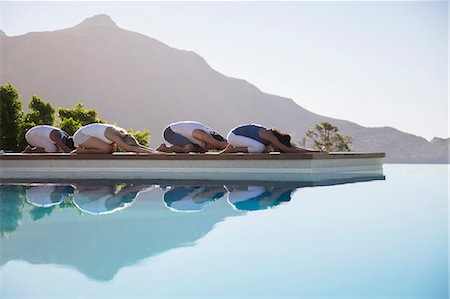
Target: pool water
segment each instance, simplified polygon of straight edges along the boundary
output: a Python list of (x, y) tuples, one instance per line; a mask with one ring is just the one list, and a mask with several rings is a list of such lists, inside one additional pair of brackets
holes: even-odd
[(0, 298), (58, 297), (63, 298), (129, 297), (234, 298), (256, 297), (273, 298), (287, 297), (372, 298), (448, 298), (448, 165), (385, 165), (385, 179), (322, 182), (315, 184), (274, 184), (194, 182), (79, 182), (51, 184), (0, 184)]

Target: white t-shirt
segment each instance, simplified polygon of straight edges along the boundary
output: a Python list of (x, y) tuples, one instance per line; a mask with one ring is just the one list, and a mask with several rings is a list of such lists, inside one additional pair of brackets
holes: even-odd
[[(205, 207), (213, 202), (213, 200), (201, 195), (206, 191), (206, 187), (201, 187), (199, 188), (194, 188), (191, 190), (181, 198), (177, 198), (176, 200), (172, 201), (165, 197), (164, 202), (167, 207), (172, 210), (178, 211), (191, 212), (197, 212), (201, 210)], [(189, 187), (180, 187), (184, 189)], [(174, 187), (175, 190), (178, 187)], [(199, 199), (195, 198), (199, 197)], [(168, 194), (170, 193), (165, 193)]]
[(109, 144), (110, 144), (114, 143), (112, 141), (105, 137), (105, 133), (106, 129), (113, 126), (108, 124), (94, 123), (85, 126), (79, 129), (74, 135), (74, 139), (75, 139), (75, 135), (79, 132), (87, 136), (94, 137), (95, 137)]
[(204, 143), (192, 137), (192, 134), (194, 130), (199, 129), (206, 132), (210, 134), (215, 131), (210, 128), (198, 122), (192, 121), (183, 121), (179, 122), (173, 123), (169, 125), (171, 129), (173, 132), (183, 136), (190, 140), (193, 143), (203, 147)]
[(228, 202), (232, 205), (234, 206), (234, 204), (239, 202), (246, 201), (261, 195), (262, 194), (268, 190), (265, 187), (261, 186), (247, 186), (247, 187), (231, 190), (228, 194)]
[(110, 207), (110, 205), (108, 205), (108, 201), (113, 199), (116, 196), (108, 186), (100, 187), (95, 190), (90, 189), (84, 190), (75, 190), (74, 197), (74, 202), (77, 207), (82, 211), (94, 215), (100, 215), (113, 213), (120, 210), (124, 209), (130, 206), (135, 201), (129, 202), (121, 202), (119, 206)]
[(55, 143), (52, 139), (51, 141), (50, 135), (53, 130), (56, 130), (60, 132), (61, 133), (61, 137), (65, 136), (68, 137), (67, 133), (58, 128), (52, 126), (46, 125), (38, 125), (40, 126), (36, 126), (28, 130), (27, 133), (28, 135), (32, 135), (44, 138), (53, 143)]
[(60, 196), (57, 201), (53, 201), (51, 197), (51, 196), (55, 190), (55, 185), (41, 185), (39, 186), (31, 186), (28, 190), (27, 188), (26, 194), (27, 202), (36, 206), (41, 207), (50, 207), (54, 205), (56, 205), (62, 202), (63, 200), (63, 196)]

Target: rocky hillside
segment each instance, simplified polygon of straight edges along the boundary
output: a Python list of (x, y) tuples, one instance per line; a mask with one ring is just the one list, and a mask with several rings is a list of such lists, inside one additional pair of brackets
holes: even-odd
[(152, 146), (162, 141), (161, 132), (166, 124), (179, 120), (198, 120), (225, 134), (236, 124), (253, 122), (282, 129), (293, 134), (298, 142), (307, 130), (320, 121), (328, 121), (338, 126), (343, 132), (354, 137), (354, 151), (378, 151), (387, 152), (387, 162), (416, 163), (449, 163), (449, 139), (445, 140), (436, 138), (429, 142), (423, 138), (387, 127), (379, 128), (368, 128), (349, 121), (334, 119), (316, 114), (299, 106), (291, 99), (265, 93), (247, 81), (226, 76), (211, 68), (203, 58), (194, 52), (176, 49), (152, 38), (119, 28), (107, 15), (99, 15), (90, 18), (71, 28), (49, 32), (34, 32), (10, 38), (1, 31), (1, 68), (0, 79), (2, 84), (11, 81), (19, 90), (23, 99), (27, 102), (34, 93), (56, 106), (69, 107), (81, 100), (88, 107), (98, 109), (102, 118), (124, 127), (138, 129), (147, 128), (153, 133)]

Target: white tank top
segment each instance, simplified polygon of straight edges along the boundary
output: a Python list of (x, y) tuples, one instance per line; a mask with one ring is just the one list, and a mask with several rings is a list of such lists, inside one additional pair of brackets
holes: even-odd
[(67, 133), (58, 128), (52, 126), (46, 125), (40, 125), (32, 128), (27, 131), (27, 134), (37, 136), (48, 139), (50, 142), (55, 143), (51, 140), (50, 135), (53, 130), (56, 130), (60, 132), (62, 138), (64, 136), (68, 137)]
[(204, 143), (192, 137), (193, 130), (200, 129), (210, 134), (214, 131), (212, 129), (198, 122), (192, 121), (181, 121), (183, 122), (179, 122), (173, 123), (169, 125), (172, 131), (187, 138), (188, 139), (193, 143), (204, 147)]
[(109, 144), (113, 143), (114, 142), (105, 137), (105, 133), (106, 129), (113, 126), (108, 124), (94, 123), (83, 127), (78, 130), (74, 135), (80, 132), (85, 135), (92, 137), (95, 137)]

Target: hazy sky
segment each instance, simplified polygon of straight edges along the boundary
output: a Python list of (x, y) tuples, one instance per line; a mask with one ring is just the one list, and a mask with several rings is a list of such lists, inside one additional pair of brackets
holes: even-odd
[(1, 1), (1, 28), (9, 36), (20, 35), (32, 31), (48, 31), (73, 26), (85, 19), (96, 14), (109, 14), (119, 27), (148, 35), (176, 48), (193, 50), (206, 59), (211, 66), (225, 75), (245, 79), (265, 92), (291, 98), (305, 108), (319, 114), (353, 121), (365, 126), (389, 126), (430, 139), (434, 136), (449, 137), (448, 70), (448, 3), (431, 1), (401, 2), (168, 2), (28, 2)]

